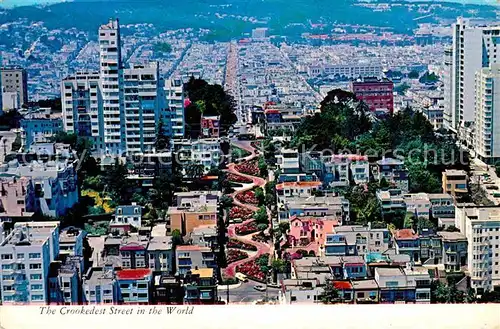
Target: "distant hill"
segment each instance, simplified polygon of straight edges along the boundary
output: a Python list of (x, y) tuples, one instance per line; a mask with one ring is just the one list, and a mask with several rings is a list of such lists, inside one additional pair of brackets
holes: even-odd
[[(356, 24), (363, 24), (388, 27), (405, 34), (417, 26), (414, 19), (425, 15), (410, 10), (403, 6), (395, 8), (391, 11), (381, 11), (375, 12), (371, 9), (357, 6), (358, 0), (184, 0), (180, 1), (164, 0), (75, 0), (71, 2), (59, 3), (48, 6), (32, 6), (18, 7), (6, 10), (4, 15), (0, 15), (0, 24), (26, 17), (30, 21), (43, 21), (48, 28), (76, 28), (97, 34), (97, 27), (112, 17), (119, 17), (123, 24), (152, 23), (160, 30), (183, 28), (208, 28), (216, 31), (217, 37), (223, 38), (238, 37), (243, 32), (249, 32), (251, 28), (264, 25), (268, 26), (277, 34), (299, 34), (307, 30), (308, 21), (317, 22)], [(418, 23), (433, 22), (440, 18), (453, 19), (460, 15), (468, 16), (472, 9), (476, 17), (495, 18), (495, 11), (498, 7), (456, 4), (443, 2), (443, 8), (436, 10), (432, 16), (419, 20)], [(230, 14), (257, 18), (260, 23), (245, 21), (240, 18), (230, 18)], [(215, 17), (215, 13), (228, 15), (223, 19)], [(385, 0), (381, 2), (404, 2), (392, 0)]]

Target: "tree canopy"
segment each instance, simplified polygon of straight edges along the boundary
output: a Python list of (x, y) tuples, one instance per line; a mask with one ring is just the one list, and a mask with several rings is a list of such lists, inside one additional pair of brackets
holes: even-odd
[(208, 83), (204, 80), (191, 77), (189, 81), (184, 86), (191, 103), (185, 109), (186, 114), (185, 117), (187, 127), (191, 127), (192, 132), (198, 132), (200, 127), (201, 115), (212, 116), (220, 116), (220, 133), (224, 135), (230, 127), (236, 122), (237, 118), (235, 113), (236, 105), (233, 97), (225, 92), (221, 85), (213, 84), (214, 85)]
[(320, 113), (316, 113), (303, 119), (296, 132), (292, 140), (292, 146), (310, 148), (316, 145), (316, 149), (331, 149), (336, 150), (344, 148), (356, 139), (356, 137), (370, 131), (372, 124), (368, 115), (369, 111), (368, 107), (363, 102), (357, 102), (355, 95), (349, 92), (340, 89), (336, 89), (329, 92), (325, 98), (320, 104)]

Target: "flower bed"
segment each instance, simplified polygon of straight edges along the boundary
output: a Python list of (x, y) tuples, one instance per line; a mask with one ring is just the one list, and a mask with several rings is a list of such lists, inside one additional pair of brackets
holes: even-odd
[(260, 171), (258, 167), (258, 165), (256, 161), (252, 161), (248, 162), (245, 162), (235, 166), (235, 168), (237, 171), (248, 175), (257, 176), (259, 175)]
[(248, 254), (245, 252), (240, 250), (234, 249), (229, 249), (226, 251), (226, 255), (227, 263), (229, 264), (243, 259), (248, 258)]
[(235, 206), (234, 206), (230, 209), (229, 214), (229, 218), (231, 219), (235, 219), (240, 218), (244, 220), (246, 220), (252, 218), (253, 214), (253, 211), (249, 209), (241, 207)]
[(265, 235), (263, 232), (260, 233), (253, 236), (252, 237), (252, 241), (263, 243), (265, 243), (269, 241), (270, 239), (270, 237)]
[(230, 239), (226, 246), (228, 248), (232, 248), (246, 250), (253, 251), (257, 251), (257, 247), (251, 244), (235, 239)]
[(253, 182), (252, 179), (238, 175), (232, 174), (231, 173), (227, 175), (227, 180), (231, 182), (241, 183), (244, 184), (248, 184)]
[(252, 222), (248, 222), (250, 223), (240, 225), (235, 228), (235, 231), (237, 235), (246, 235), (257, 232), (258, 230), (257, 225), (253, 220)]
[(241, 202), (244, 203), (255, 205), (259, 205), (257, 204), (259, 203), (255, 196), (255, 192), (253, 191), (244, 191), (246, 192), (239, 193), (236, 195), (236, 199)]
[(263, 255), (258, 258), (237, 266), (236, 267), (236, 271), (242, 273), (246, 275), (250, 278), (254, 280), (264, 282), (266, 277), (266, 275), (262, 270), (260, 264), (259, 266), (259, 261), (261, 258), (268, 257), (268, 255)]

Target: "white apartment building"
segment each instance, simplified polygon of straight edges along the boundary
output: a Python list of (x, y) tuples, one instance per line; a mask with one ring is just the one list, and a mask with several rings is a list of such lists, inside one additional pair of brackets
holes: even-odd
[(455, 226), (460, 229), (460, 232), (466, 236), (468, 243), (468, 259), (467, 264), (469, 273), (471, 277), (471, 286), (479, 293), (491, 290), (496, 286), (500, 285), (500, 254), (500, 209), (492, 208), (460, 208), (456, 208)]
[(113, 267), (91, 267), (86, 274), (83, 281), (83, 301), (90, 304), (114, 304), (119, 302), (119, 290)]
[(62, 120), (64, 130), (69, 133), (74, 133), (91, 139), (95, 147), (99, 149), (103, 148), (104, 134), (102, 104), (102, 96), (99, 82), (100, 78), (99, 73), (78, 73), (62, 80), (61, 87)]
[(103, 107), (104, 139), (105, 149), (109, 152), (115, 154), (120, 153), (123, 149), (125, 135), (120, 132), (123, 125), (123, 69), (121, 59), (121, 53), (120, 30), (119, 21), (111, 19), (108, 23), (100, 26), (99, 31), (100, 61), (100, 82), (102, 93)]
[(49, 294), (47, 285), (48, 281), (50, 264), (57, 256), (59, 252), (58, 236), (59, 236), (59, 222), (32, 222), (30, 223), (17, 223), (12, 231), (4, 240), (0, 245), (0, 280), (1, 300), (3, 305), (10, 304), (47, 303)]
[(343, 76), (348, 78), (369, 77), (381, 77), (383, 73), (383, 68), (380, 64), (359, 63), (357, 64), (336, 64), (321, 66), (312, 66), (308, 67), (307, 72), (310, 77), (321, 76), (319, 75), (336, 76)]
[(0, 166), (0, 173), (5, 177), (10, 177), (25, 181), (27, 179), (26, 188), (22, 188), (21, 193), (16, 194), (16, 199), (0, 197), (0, 201), (9, 203), (9, 208), (12, 209), (14, 200), (20, 207), (20, 214), (29, 211), (33, 211), (40, 210), (44, 215), (55, 217), (64, 215), (68, 209), (78, 202), (79, 196), (76, 170), (73, 162), (67, 161), (50, 161), (45, 163), (34, 161), (28, 164), (19, 164), (17, 160), (13, 160), (7, 164)]
[(445, 90), (449, 93), (445, 95), (445, 103), (448, 107), (445, 110), (444, 119), (447, 126), (451, 129), (457, 131), (464, 122), (473, 122), (475, 118), (474, 111), (475, 88), (474, 88), (476, 72), (483, 68), (500, 61), (500, 25), (494, 26), (471, 26), (468, 21), (459, 17), (453, 27), (453, 43), (451, 53), (449, 49), (445, 52), (445, 70), (447, 71), (445, 75)]
[[(476, 72), (475, 81), (475, 129), (474, 148), (478, 157), (482, 160), (486, 162), (492, 163), (500, 159), (500, 62), (495, 64), (491, 64), (489, 68), (485, 68), (481, 69)], [(499, 48), (499, 57), (500, 55), (500, 46)]]
[(99, 152), (112, 154), (135, 153), (148, 151), (153, 148), (158, 124), (161, 117), (166, 135), (182, 138), (184, 134), (184, 108), (183, 85), (181, 80), (173, 80), (168, 82), (166, 87), (164, 81), (159, 72), (159, 64), (155, 62), (144, 65), (134, 65), (128, 68), (124, 68), (121, 60), (121, 52), (120, 29), (118, 20), (111, 20), (99, 28), (100, 66), (99, 72), (91, 73), (78, 73), (63, 80), (61, 84), (61, 93), (64, 131), (91, 138), (94, 146)]
[(211, 138), (209, 139), (202, 139), (190, 140), (186, 139), (182, 140), (174, 140), (174, 147), (176, 151), (175, 160), (183, 164), (198, 164), (203, 166), (205, 175), (213, 168), (218, 168), (222, 155), (222, 151), (220, 147), (220, 140), (215, 138)]
[(182, 139), (184, 136), (184, 96), (183, 83), (181, 79), (173, 79), (171, 80), (167, 80), (165, 84), (165, 93), (167, 104), (168, 110), (164, 112), (163, 120), (167, 123), (168, 128), (168, 132), (173, 138)]
[(283, 174), (300, 174), (300, 169), (299, 154), (297, 150), (291, 149), (284, 149), (276, 155), (276, 164)]
[(163, 80), (160, 76), (159, 67), (159, 63), (151, 63), (147, 66), (141, 66), (137, 65), (131, 68), (124, 69), (124, 111), (125, 134), (125, 150), (129, 153), (137, 153), (146, 150), (152, 150), (155, 142), (157, 125), (160, 117), (160, 113), (165, 106), (165, 102)]

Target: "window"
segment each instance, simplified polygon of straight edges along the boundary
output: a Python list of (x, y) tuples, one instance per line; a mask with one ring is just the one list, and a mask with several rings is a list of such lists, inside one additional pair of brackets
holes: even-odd
[(43, 285), (41, 284), (32, 284), (31, 286), (31, 290), (41, 290), (43, 289)]
[(24, 253), (18, 253), (17, 255), (17, 259), (24, 259)]
[(41, 269), (41, 265), (40, 263), (36, 263), (34, 264), (30, 264), (29, 268), (32, 269)]
[(42, 279), (42, 275), (40, 274), (31, 274), (30, 277), (31, 280), (40, 280)]
[(29, 258), (32, 259), (37, 259), (41, 258), (41, 254), (39, 253), (29, 253)]
[(297, 297), (296, 299), (296, 296), (291, 296), (291, 300), (292, 302), (296, 301)]
[(42, 295), (32, 295), (32, 296), (31, 300), (34, 301), (40, 301), (44, 299), (44, 296)]
[(1, 256), (1, 260), (9, 260), (13, 259), (13, 255), (11, 254), (2, 254)]
[(13, 265), (11, 264), (2, 264), (2, 269), (5, 270), (9, 270), (13, 268)]

